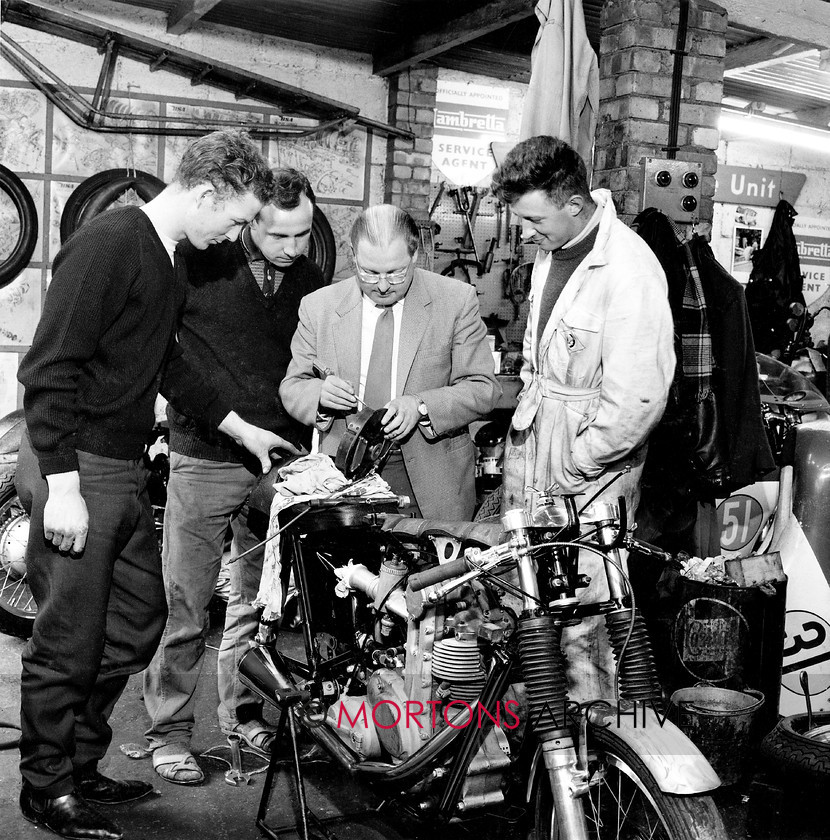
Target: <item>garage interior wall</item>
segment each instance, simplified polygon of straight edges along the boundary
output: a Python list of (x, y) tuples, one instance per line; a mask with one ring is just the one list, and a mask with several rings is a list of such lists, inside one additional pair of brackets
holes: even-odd
[[(782, 171), (804, 174), (806, 179), (799, 195), (793, 205), (798, 214), (794, 222), (793, 230), (798, 247), (806, 302), (811, 313), (830, 303), (830, 140), (821, 148), (810, 148), (772, 139), (761, 123), (752, 136), (743, 136), (730, 132), (723, 132), (717, 154), (719, 165), (759, 168), (766, 171)], [(775, 208), (754, 205), (751, 198), (744, 204), (716, 203), (712, 231), (712, 248), (719, 262), (739, 280), (747, 281), (751, 264), (740, 263), (739, 235), (742, 231), (755, 229), (760, 232), (760, 245), (765, 243)], [(830, 331), (830, 312), (824, 311), (817, 316), (811, 332), (814, 343), (827, 342)]]
[[(22, 391), (16, 381), (18, 362), (30, 344), (40, 313), (53, 259), (60, 246), (60, 212), (72, 190), (87, 177), (107, 169), (133, 167), (168, 181), (187, 138), (94, 133), (75, 126), (9, 65), (0, 58), (0, 162), (20, 176), (38, 207), (38, 241), (31, 264), (0, 292), (0, 417), (21, 405)], [(322, 50), (285, 40), (207, 24), (173, 40), (166, 32), (165, 14), (96, 0), (52, 3), (59, 10), (78, 13), (283, 82), (358, 107), (363, 116), (386, 121), (387, 81), (372, 74), (371, 56), (342, 50)], [(365, 206), (382, 201), (385, 170), (385, 138), (348, 125), (344, 129), (302, 139), (270, 138), (263, 141), (263, 150), (274, 165), (292, 165), (308, 173), (336, 238), (338, 258), (336, 277), (349, 273), (346, 240), (354, 216)], [(253, 120), (277, 121), (277, 110), (204, 85), (192, 87), (188, 79), (126, 59), (119, 59), (113, 79), (111, 109), (121, 107), (134, 113), (162, 112), (221, 118), (249, 113)], [(30, 29), (4, 23), (4, 30), (56, 74), (91, 98), (101, 65), (101, 57), (93, 48)]]

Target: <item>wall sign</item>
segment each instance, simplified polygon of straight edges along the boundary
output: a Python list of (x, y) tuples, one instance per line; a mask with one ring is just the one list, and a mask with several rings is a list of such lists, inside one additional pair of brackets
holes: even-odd
[(718, 202), (759, 206), (775, 207), (782, 197), (794, 206), (806, 180), (805, 173), (799, 173), (750, 167), (719, 165), (716, 174), (716, 190), (714, 200)]
[(433, 163), (449, 181), (457, 185), (474, 186), (489, 178), (496, 166), (489, 148), (491, 141), (503, 141), (507, 139), (507, 124), (510, 102), (510, 91), (506, 89), (471, 83), (438, 79), (434, 122)]

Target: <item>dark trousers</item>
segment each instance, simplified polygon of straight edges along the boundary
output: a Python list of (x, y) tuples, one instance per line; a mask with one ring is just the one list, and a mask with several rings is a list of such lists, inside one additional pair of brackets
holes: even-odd
[(106, 752), (113, 734), (107, 721), (131, 674), (142, 671), (152, 658), (165, 624), (166, 606), (159, 553), (146, 486), (147, 472), (140, 461), (122, 461), (79, 451), (81, 492), (89, 512), (89, 531), (84, 552), (77, 557), (59, 553), (43, 536), (43, 508), (49, 493), (26, 435), (19, 455), (16, 482), (23, 505), (30, 509), (31, 527), (26, 556), (28, 579), (38, 607), (33, 634), (22, 656), (20, 768), (25, 783), (50, 798), (71, 792), (76, 778), (93, 770)]
[(400, 508), (398, 512), (407, 516), (413, 516), (421, 519), (421, 513), (405, 465), (402, 453), (399, 447), (394, 445), (381, 472), (381, 476), (390, 486), (393, 493), (402, 496), (409, 496), (410, 504), (404, 508)]

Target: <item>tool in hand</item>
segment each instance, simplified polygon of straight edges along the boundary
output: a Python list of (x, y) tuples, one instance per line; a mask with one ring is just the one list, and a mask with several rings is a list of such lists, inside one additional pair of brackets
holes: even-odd
[[(334, 375), (334, 371), (327, 367), (320, 366), (317, 362), (312, 362), (312, 369), (316, 377), (324, 381), (329, 375)], [(352, 396), (354, 396), (359, 405), (368, 410), (373, 412), (374, 410), (367, 406), (366, 403), (355, 394)]]
[(242, 765), (242, 757), (240, 743), (241, 739), (239, 735), (231, 734), (227, 738), (231, 753), (231, 768), (225, 772), (225, 782), (230, 785), (237, 786), (242, 782), (246, 785), (250, 783), (250, 774), (243, 772)]

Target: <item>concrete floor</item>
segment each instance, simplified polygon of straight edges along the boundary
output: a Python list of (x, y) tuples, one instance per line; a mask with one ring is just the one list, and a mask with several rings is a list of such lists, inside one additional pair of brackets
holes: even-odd
[[(143, 745), (146, 722), (140, 675), (131, 679), (111, 721), (114, 731), (113, 746), (100, 770), (116, 778), (140, 778), (154, 783), (157, 794), (137, 802), (105, 809), (124, 828), (126, 840), (226, 840), (256, 840), (263, 836), (254, 822), (265, 775), (254, 775), (250, 785), (233, 788), (224, 781), (225, 764), (202, 757), (198, 759), (208, 778), (205, 784), (195, 787), (174, 786), (156, 777), (150, 759), (133, 760), (119, 748), (129, 743)], [(774, 840), (825, 840), (830, 837), (830, 814), (826, 791), (801, 785), (787, 790), (784, 780), (768, 774), (716, 793), (731, 838), (770, 838)], [(307, 787), (312, 807), (323, 816), (336, 816), (377, 804), (377, 800), (360, 789), (331, 764), (320, 762), (308, 766)], [(16, 749), (0, 751), (0, 839), (42, 840), (44, 833), (21, 818), (18, 808), (19, 779)], [(197, 719), (194, 746), (201, 753), (213, 748), (220, 757), (229, 754), (216, 720), (215, 650), (209, 650), (197, 700)], [(19, 660), (25, 642), (0, 633), (0, 721), (19, 721)], [(414, 834), (392, 814), (370, 826), (342, 823), (335, 830), (341, 840), (397, 840)], [(484, 840), (513, 840), (510, 832), (492, 820), (469, 829), (442, 829), (442, 840), (475, 836)], [(293, 791), (283, 779), (274, 789), (268, 821), (274, 827), (290, 820)], [(264, 762), (255, 756), (244, 755), (246, 771), (262, 769)], [(218, 643), (219, 627), (212, 627), (209, 643)], [(0, 743), (12, 732), (0, 730)]]

